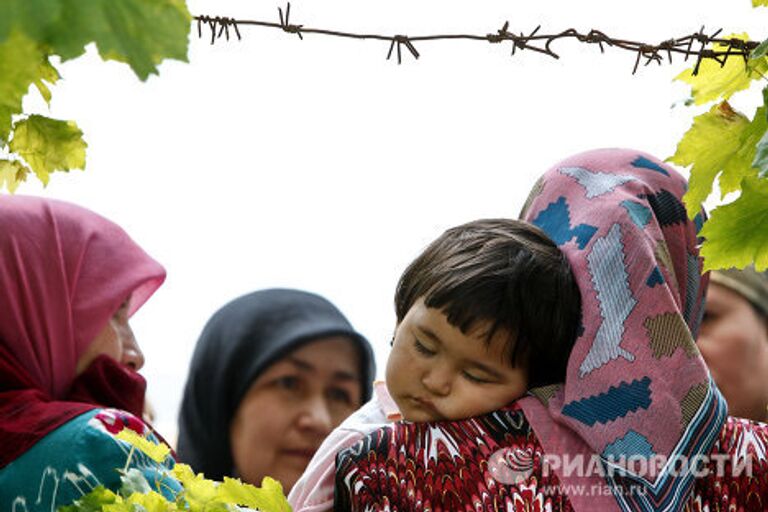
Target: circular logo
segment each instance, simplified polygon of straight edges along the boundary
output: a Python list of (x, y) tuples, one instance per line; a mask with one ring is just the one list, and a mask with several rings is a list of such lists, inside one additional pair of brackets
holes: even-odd
[(531, 449), (513, 448), (506, 447), (496, 451), (491, 455), (488, 465), (492, 476), (497, 482), (508, 485), (515, 484), (526, 481), (531, 474), (534, 466), (533, 454)]

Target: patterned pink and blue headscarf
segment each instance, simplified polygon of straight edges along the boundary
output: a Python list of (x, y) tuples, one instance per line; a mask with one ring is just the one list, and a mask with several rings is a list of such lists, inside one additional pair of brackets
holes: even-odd
[(687, 182), (674, 170), (648, 154), (626, 149), (605, 149), (578, 154), (557, 164), (537, 182), (521, 216), (544, 230), (567, 255), (582, 294), (582, 329), (571, 354), (565, 384), (537, 389), (520, 402), (546, 453), (562, 453), (584, 445), (600, 456), (605, 468), (615, 472), (607, 477), (622, 510), (642, 511), (678, 510), (693, 484), (693, 474), (678, 463), (709, 452), (726, 418), (726, 403), (713, 383), (694, 342), (703, 311), (706, 278), (702, 279), (697, 234), (703, 217), (689, 221), (682, 200)]

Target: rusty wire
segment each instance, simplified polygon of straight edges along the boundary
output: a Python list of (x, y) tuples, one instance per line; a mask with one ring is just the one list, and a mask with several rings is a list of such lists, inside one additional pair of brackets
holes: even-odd
[[(300, 24), (290, 24), (290, 2), (283, 13), (283, 8), (278, 7), (279, 22), (251, 20), (240, 20), (228, 17), (203, 15), (193, 17), (197, 22), (198, 36), (203, 37), (202, 26), (207, 25), (211, 32), (211, 45), (223, 36), (229, 41), (229, 28), (233, 28), (239, 40), (243, 39), (237, 26), (246, 25), (279, 29), (287, 33), (296, 34), (303, 41), (303, 34), (317, 34), (342, 38), (379, 40), (390, 42), (387, 57), (388, 61), (396, 48), (398, 64), (402, 63), (401, 45), (405, 47), (416, 60), (421, 56), (413, 43), (418, 42), (444, 40), (460, 40), (481, 41), (498, 44), (508, 41), (512, 42), (511, 56), (518, 51), (529, 50), (557, 59), (561, 58), (551, 47), (558, 40), (570, 38), (586, 44), (597, 44), (601, 52), (605, 52), (605, 46), (616, 48), (635, 53), (636, 57), (632, 73), (636, 73), (641, 61), (645, 66), (653, 62), (661, 64), (665, 54), (671, 64), (673, 54), (685, 55), (685, 61), (690, 57), (697, 58), (692, 74), (697, 75), (702, 61), (708, 59), (716, 61), (723, 67), (730, 57), (740, 57), (746, 63), (752, 50), (759, 46), (758, 42), (736, 38), (718, 38), (721, 29), (708, 36), (703, 25), (699, 31), (683, 37), (669, 39), (657, 44), (653, 44), (613, 38), (598, 30), (591, 30), (584, 35), (573, 28), (552, 34), (539, 34), (540, 25), (528, 34), (510, 32), (508, 21), (494, 32), (483, 35), (471, 34), (446, 34), (417, 36), (356, 33), (306, 27)], [(714, 45), (717, 49), (709, 48), (710, 44)]]

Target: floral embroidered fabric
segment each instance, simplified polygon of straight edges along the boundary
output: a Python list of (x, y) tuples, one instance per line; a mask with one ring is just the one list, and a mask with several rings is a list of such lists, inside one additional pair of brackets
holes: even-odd
[[(334, 510), (379, 512), (464, 511), (569, 512), (574, 510), (567, 495), (576, 492), (591, 496), (610, 496), (612, 491), (608, 483), (579, 489), (565, 489), (554, 472), (548, 469), (545, 453), (518, 405), (514, 404), (504, 409), (482, 417), (447, 423), (397, 423), (374, 432), (338, 456)], [(712, 451), (698, 468), (691, 495), (684, 505), (684, 512), (727, 511), (762, 512), (768, 509), (768, 425), (729, 417)]]

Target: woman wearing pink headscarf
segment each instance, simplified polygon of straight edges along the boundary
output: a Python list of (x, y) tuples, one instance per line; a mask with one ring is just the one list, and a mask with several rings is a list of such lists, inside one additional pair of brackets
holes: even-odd
[(128, 324), (128, 319), (164, 281), (166, 271), (133, 242), (120, 227), (92, 212), (68, 203), (31, 197), (4, 197), (0, 197), (0, 511), (49, 511), (73, 501), (100, 485), (113, 490), (120, 488), (120, 474), (116, 468), (138, 469), (150, 482), (165, 481), (169, 492), (179, 487), (166, 473), (174, 463), (170, 456), (160, 465), (115, 436), (125, 427), (156, 442), (154, 432), (140, 419), (144, 402), (145, 382), (137, 372), (144, 360)]
[(688, 184), (675, 170), (648, 154), (632, 150), (610, 149), (581, 153), (556, 164), (536, 183), (521, 217), (544, 230), (568, 258), (581, 293), (582, 314), (581, 331), (570, 354), (565, 382), (529, 390), (529, 395), (493, 413), (460, 421), (425, 423), (398, 422), (376, 430), (337, 456), (334, 511), (402, 512), (435, 511), (629, 511), (633, 512), (729, 510), (768, 511), (768, 425), (726, 416), (726, 404), (712, 380), (694, 342), (701, 319), (707, 277), (702, 277), (697, 234), (702, 218), (690, 221), (681, 200)]

